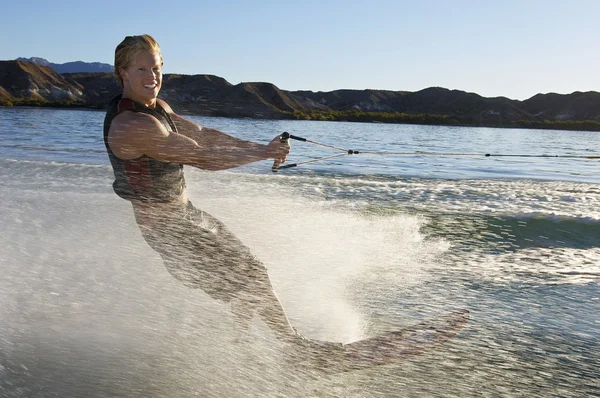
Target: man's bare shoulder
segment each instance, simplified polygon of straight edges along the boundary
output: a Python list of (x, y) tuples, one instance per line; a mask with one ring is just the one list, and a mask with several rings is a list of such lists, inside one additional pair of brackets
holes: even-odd
[(153, 133), (163, 135), (167, 133), (158, 119), (151, 115), (145, 113), (128, 111), (124, 111), (117, 115), (113, 120), (109, 131), (109, 135), (116, 136), (135, 136), (141, 133), (146, 136)]
[(124, 111), (115, 117), (111, 123), (108, 135), (108, 143), (111, 149), (116, 156), (123, 159), (129, 159), (136, 158), (146, 153), (148, 145), (154, 142), (161, 142), (168, 138), (169, 133), (159, 121), (154, 116), (143, 113), (128, 111)]

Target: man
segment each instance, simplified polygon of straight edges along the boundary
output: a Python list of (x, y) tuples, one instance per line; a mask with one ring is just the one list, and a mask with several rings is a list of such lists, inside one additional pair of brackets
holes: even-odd
[(235, 236), (220, 222), (208, 214), (195, 208), (187, 199), (183, 168), (183, 164), (207, 170), (227, 169), (262, 160), (274, 159), (275, 165), (284, 162), (290, 149), (288, 143), (276, 137), (266, 145), (245, 141), (199, 125), (176, 114), (166, 102), (157, 98), (162, 82), (162, 58), (158, 43), (149, 35), (127, 36), (115, 50), (115, 71), (121, 82), (124, 92), (111, 101), (104, 123), (104, 142), (115, 174), (114, 189), (119, 196), (131, 202), (136, 220), (144, 238), (152, 248), (160, 254), (168, 271), (187, 286), (201, 289), (215, 299), (230, 303), (237, 322), (242, 330), (246, 329), (253, 314), (257, 313), (281, 339), (288, 341), (301, 340), (290, 325), (278, 299), (274, 294), (265, 268)]

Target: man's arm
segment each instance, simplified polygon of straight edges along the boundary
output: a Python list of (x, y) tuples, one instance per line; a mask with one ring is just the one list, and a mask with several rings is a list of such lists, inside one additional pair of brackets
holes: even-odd
[(223, 170), (262, 160), (285, 157), (285, 153), (275, 144), (276, 138), (268, 145), (263, 145), (247, 141), (240, 140), (219, 132), (206, 134), (205, 139), (200, 138), (205, 134), (199, 134), (199, 142), (183, 134), (170, 132), (154, 117), (143, 113), (124, 112), (113, 119), (108, 139), (109, 145), (117, 157), (129, 159), (144, 155), (166, 162), (179, 163), (196, 167), (207, 170)]
[(169, 105), (163, 100), (158, 99), (157, 101), (172, 118), (178, 130), (178, 133), (192, 139), (202, 146), (227, 146), (231, 147), (240, 146), (244, 146), (261, 145), (240, 139), (219, 131), (215, 129), (203, 127), (198, 124), (175, 113)]

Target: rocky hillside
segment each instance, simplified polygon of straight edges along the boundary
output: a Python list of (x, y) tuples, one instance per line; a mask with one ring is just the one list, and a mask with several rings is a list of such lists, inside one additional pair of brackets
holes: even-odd
[(549, 94), (539, 94), (521, 103), (521, 107), (532, 115), (533, 117), (554, 120), (593, 120), (600, 121), (599, 114), (600, 92), (575, 92), (569, 95)]
[(83, 93), (84, 87), (77, 82), (61, 75), (48, 66), (43, 66), (25, 61), (0, 61), (0, 97), (5, 101), (25, 100), (43, 102), (65, 102), (85, 104), (86, 99)]
[[(493, 98), (485, 98), (473, 93), (436, 87), (432, 87), (416, 92), (375, 90), (341, 90), (315, 93), (308, 91), (301, 91), (291, 92), (292, 95), (309, 100), (327, 109), (339, 111), (348, 111), (353, 110), (369, 112), (400, 112), (410, 114), (448, 115), (461, 119), (470, 120), (475, 123), (497, 122), (514, 120), (531, 119), (531, 114), (520, 105), (520, 101), (512, 100), (503, 97)], [(597, 115), (600, 119), (600, 100), (597, 109)]]
[(219, 77), (210, 75), (164, 75), (163, 86), (160, 96), (176, 108), (185, 113), (208, 115), (261, 118), (280, 118), (288, 116), (296, 109), (302, 109), (300, 104), (270, 83), (245, 83), (234, 85)]
[(122, 91), (120, 84), (116, 77), (111, 73), (79, 73), (75, 74), (64, 74), (63, 77), (67, 80), (75, 82), (81, 86), (86, 105), (94, 107), (104, 107), (110, 99)]
[[(282, 90), (271, 83), (242, 83), (233, 85), (220, 77), (212, 75), (188, 75), (168, 74), (163, 77), (163, 86), (160, 94), (178, 113), (187, 114), (258, 118), (315, 118), (319, 115), (329, 115), (329, 120), (365, 120), (364, 115), (374, 115), (371, 120), (377, 120), (392, 115), (398, 115), (424, 123), (439, 121), (450, 124), (490, 126), (518, 126), (538, 127), (542, 124), (551, 123), (568, 128), (568, 123), (589, 123), (592, 129), (600, 129), (600, 92), (576, 92), (567, 95), (553, 94), (539, 94), (525, 101), (512, 100), (504, 97), (488, 98), (473, 93), (434, 87), (415, 92), (380, 90), (338, 90), (329, 92), (291, 91)], [(109, 99), (120, 92), (119, 81), (110, 73), (88, 73), (58, 74), (52, 68), (25, 61), (0, 61), (0, 103), (26, 104), (34, 102), (58, 103), (103, 108)], [(359, 113), (363, 119), (351, 119)]]

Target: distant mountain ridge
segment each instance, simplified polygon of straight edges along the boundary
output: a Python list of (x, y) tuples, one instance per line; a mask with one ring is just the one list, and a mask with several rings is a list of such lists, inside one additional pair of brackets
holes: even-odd
[[(600, 130), (600, 93), (594, 91), (565, 94), (538, 94), (524, 101), (512, 100), (504, 97), (486, 98), (474, 93), (437, 87), (431, 87), (416, 92), (381, 90), (337, 90), (329, 92), (288, 91), (266, 82), (249, 82), (233, 85), (223, 78), (212, 75), (193, 75), (165, 74), (160, 95), (180, 114), (275, 119), (288, 119), (292, 118), (326, 120), (372, 121), (474, 126), (562, 128)], [(120, 84), (112, 72), (58, 74), (52, 67), (26, 61), (0, 61), (0, 104), (74, 106), (104, 108), (111, 98), (121, 92)]]
[(97, 62), (90, 62), (76, 61), (60, 64), (52, 63), (43, 58), (37, 57), (25, 58), (21, 57), (16, 59), (18, 61), (28, 61), (43, 66), (48, 66), (53, 69), (58, 73), (83, 73), (106, 72), (113, 72), (115, 68), (111, 65)]

